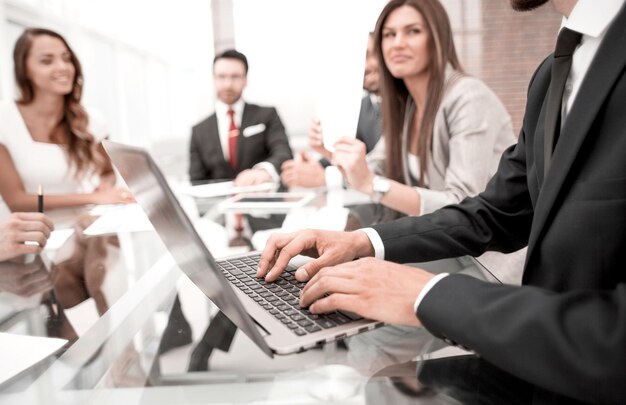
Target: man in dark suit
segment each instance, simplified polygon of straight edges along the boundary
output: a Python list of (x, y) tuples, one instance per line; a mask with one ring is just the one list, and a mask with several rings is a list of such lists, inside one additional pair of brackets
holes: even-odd
[(193, 127), (190, 148), (190, 165), (189, 170), (190, 180), (196, 183), (203, 180), (234, 179), (236, 184), (243, 186), (272, 181), (279, 182), (280, 165), (292, 156), (285, 130), (275, 108), (245, 103), (241, 97), (247, 82), (248, 63), (245, 55), (234, 50), (228, 50), (215, 57), (213, 65), (214, 82), (217, 98), (214, 114)]
[[(284, 128), (275, 108), (245, 103), (241, 96), (247, 84), (248, 63), (246, 56), (235, 50), (228, 50), (215, 57), (213, 65), (214, 84), (217, 97), (214, 114), (193, 127), (190, 145), (190, 160), (189, 173), (191, 182), (196, 184), (208, 180), (233, 180), (238, 187), (269, 182), (280, 182), (280, 168), (283, 162), (293, 157)], [(236, 329), (235, 325), (220, 311), (212, 320), (200, 342), (193, 350), (188, 368), (191, 371), (208, 370), (208, 361), (213, 349), (217, 348), (228, 352)], [(175, 322), (185, 319), (180, 311), (180, 304), (176, 301), (173, 311)], [(239, 223), (234, 229), (239, 232), (244, 228), (240, 216), (236, 216)]]
[[(518, 144), (505, 151), (495, 176), (481, 195), (421, 217), (409, 217), (350, 233), (311, 231), (271, 237), (263, 254), (258, 275), (273, 281), (291, 257), (301, 252), (320, 257), (297, 270), (296, 277), (301, 281), (308, 280), (300, 301), (314, 313), (343, 309), (390, 323), (422, 325), (436, 336), (474, 351), (491, 364), (535, 385), (532, 400), (551, 404), (570, 399), (601, 403), (626, 403), (626, 120), (626, 7), (623, 0), (598, 3), (587, 0), (553, 0), (554, 7), (566, 17), (555, 53), (542, 62), (531, 80), (523, 125)], [(462, 275), (438, 275), (378, 259), (383, 257), (394, 262), (417, 262), (470, 254), (476, 256), (489, 249), (509, 253), (527, 245), (528, 250), (522, 286), (488, 284)], [(573, 64), (564, 71), (564, 90), (556, 91), (569, 40)], [(548, 0), (510, 0), (517, 9), (535, 8)]]
[[(331, 159), (331, 153), (323, 147), (321, 126), (318, 120), (312, 123), (309, 133), (309, 141), (312, 148), (323, 156), (322, 160), (312, 159), (306, 152), (301, 152), (299, 160), (287, 160), (282, 167), (281, 179), (287, 187), (313, 187), (331, 186), (335, 184), (327, 184), (335, 179), (338, 185), (342, 184), (341, 175), (337, 169), (331, 166), (327, 159)], [(357, 125), (356, 138), (364, 143), (368, 154), (378, 142), (382, 134), (382, 127), (380, 119), (379, 72), (378, 62), (374, 52), (373, 37), (370, 33), (367, 49), (363, 85), (366, 95), (362, 98), (360, 112)], [(332, 175), (334, 170), (336, 174)]]

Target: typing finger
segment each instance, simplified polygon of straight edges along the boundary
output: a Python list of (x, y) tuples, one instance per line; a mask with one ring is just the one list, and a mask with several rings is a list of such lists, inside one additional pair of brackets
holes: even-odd
[(276, 260), (276, 257), (280, 250), (293, 238), (293, 234), (272, 234), (268, 240), (260, 258), (256, 277), (264, 277), (274, 265)]
[(270, 282), (275, 281), (286, 268), (290, 260), (304, 251), (311, 248), (314, 244), (314, 240), (308, 238), (302, 234), (298, 234), (294, 239), (281, 248), (276, 259), (273, 267), (269, 271), (265, 277), (266, 281)]

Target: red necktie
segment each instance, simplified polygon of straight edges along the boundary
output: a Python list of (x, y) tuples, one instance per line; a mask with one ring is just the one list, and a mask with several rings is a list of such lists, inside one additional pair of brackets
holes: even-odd
[[(237, 166), (237, 146), (239, 131), (236, 124), (234, 120), (234, 110), (230, 106), (227, 112), (229, 116), (230, 121), (229, 126), (229, 136), (228, 140), (229, 148), (229, 158), (231, 166), (235, 170)], [(244, 228), (243, 225), (243, 216), (239, 213), (235, 213), (235, 222), (234, 226), (237, 237), (241, 237)]]
[(232, 168), (236, 170), (237, 164), (237, 144), (239, 132), (234, 120), (234, 110), (230, 107), (227, 112), (230, 118), (228, 143), (229, 147), (229, 160)]

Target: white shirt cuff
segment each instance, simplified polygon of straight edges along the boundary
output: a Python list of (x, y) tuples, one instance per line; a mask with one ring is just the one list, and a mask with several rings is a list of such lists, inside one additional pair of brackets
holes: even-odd
[(280, 177), (275, 168), (274, 165), (268, 162), (260, 162), (253, 166), (253, 168), (257, 169), (262, 169), (266, 171), (270, 176), (271, 177), (273, 182), (276, 183), (280, 182)]
[(423, 287), (414, 303), (414, 312), (417, 316), (418, 309), (421, 302), (429, 291), (442, 279), (449, 275), (449, 273), (440, 273), (434, 277)]
[(331, 165), (325, 168), (325, 184), (328, 189), (338, 189), (343, 187), (343, 177), (341, 173), (337, 167)]
[(378, 233), (372, 228), (362, 228), (361, 231), (365, 232), (369, 239), (374, 249), (375, 253), (375, 258), (384, 260), (384, 245)]

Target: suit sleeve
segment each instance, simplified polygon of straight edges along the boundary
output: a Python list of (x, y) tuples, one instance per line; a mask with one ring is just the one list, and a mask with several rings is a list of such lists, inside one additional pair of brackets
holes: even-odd
[(554, 392), (581, 400), (599, 403), (626, 403), (626, 292), (626, 285), (619, 283), (616, 289), (602, 291), (594, 290), (557, 293), (530, 286), (518, 287), (486, 283), (463, 275), (451, 275), (438, 282), (423, 299), (418, 310), (418, 317), (426, 328), (437, 337), (449, 339), (476, 352), (489, 362), (525, 380)]
[(267, 159), (264, 160), (273, 165), (278, 173), (280, 173), (280, 169), (283, 162), (293, 158), (292, 153), (283, 124), (282, 123), (275, 108), (271, 108), (271, 111), (269, 119), (267, 123), (267, 129), (266, 146), (269, 153)]
[(207, 173), (205, 166), (202, 161), (201, 152), (202, 154), (202, 149), (200, 143), (200, 134), (195, 127), (192, 132), (189, 149), (189, 175), (191, 183), (210, 178), (210, 173)]
[(382, 128), (378, 110), (373, 105), (369, 95), (362, 98), (360, 111), (357, 126), (356, 138), (365, 144), (367, 153), (371, 152), (381, 138)]
[[(464, 199), (461, 203), (444, 207), (430, 214), (417, 217), (406, 217), (399, 220), (378, 225), (374, 227), (381, 237), (385, 251), (385, 259), (398, 262), (421, 262), (465, 255), (478, 256), (488, 250), (510, 253), (527, 246), (533, 215), (533, 206), (529, 190), (529, 176), (534, 176), (534, 162), (528, 160), (527, 151), (533, 146), (527, 144), (524, 127), (529, 126), (533, 131), (536, 124), (530, 116), (534, 116), (542, 104), (535, 101), (527, 102), (523, 128), (518, 138), (518, 143), (505, 150), (502, 156), (496, 173), (488, 183), (485, 191), (477, 196)], [(547, 86), (546, 79), (550, 66), (547, 57), (533, 75), (528, 88), (528, 100), (543, 100)], [(531, 171), (527, 172), (529, 166)]]

